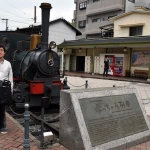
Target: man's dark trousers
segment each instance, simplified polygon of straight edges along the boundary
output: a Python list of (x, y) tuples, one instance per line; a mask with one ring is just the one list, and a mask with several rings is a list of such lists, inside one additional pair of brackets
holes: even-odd
[(108, 74), (108, 69), (110, 68), (106, 67), (104, 68), (103, 77), (106, 73), (106, 77)]
[(5, 104), (0, 104), (0, 129), (5, 128), (4, 120), (5, 118), (4, 119), (5, 115)]

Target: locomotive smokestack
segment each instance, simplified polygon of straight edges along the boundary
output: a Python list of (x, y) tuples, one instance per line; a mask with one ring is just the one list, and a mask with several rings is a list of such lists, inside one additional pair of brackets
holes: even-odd
[(41, 24), (42, 28), (41, 26), (42, 32), (42, 50), (48, 49), (48, 36), (49, 30), (48, 32), (49, 28), (49, 23), (50, 9), (52, 8), (51, 5), (52, 4), (46, 3), (41, 3), (40, 9), (41, 7), (42, 11), (42, 26)]

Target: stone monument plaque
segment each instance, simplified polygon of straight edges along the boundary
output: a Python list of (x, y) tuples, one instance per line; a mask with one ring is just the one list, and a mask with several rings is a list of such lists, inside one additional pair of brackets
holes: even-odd
[(140, 100), (137, 92), (135, 88), (121, 87), (111, 88), (100, 88), (94, 89), (72, 90), (65, 90), (61, 91), (60, 108), (60, 114), (61, 112), (60, 120), (59, 137), (60, 143), (70, 150), (124, 150), (130, 147), (141, 143), (150, 140), (150, 129), (149, 122), (146, 115)]
[(94, 98), (89, 98), (79, 99), (79, 101), (83, 115), (86, 126), (88, 131), (92, 146), (95, 146), (121, 138), (134, 134), (147, 130), (148, 130), (148, 127), (138, 102), (136, 98), (136, 96), (133, 92), (133, 94), (125, 94), (121, 95), (109, 96)]

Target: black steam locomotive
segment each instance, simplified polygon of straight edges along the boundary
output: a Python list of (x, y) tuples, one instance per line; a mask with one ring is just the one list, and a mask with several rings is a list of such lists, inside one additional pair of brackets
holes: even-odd
[(60, 90), (64, 88), (64, 85), (60, 79), (61, 78), (59, 70), (60, 64), (60, 59), (56, 52), (55, 52), (51, 49), (55, 48), (56, 44), (55, 42), (51, 42), (48, 46), (48, 35), (49, 21), (49, 17), (51, 6), (50, 4), (46, 3), (41, 3), (40, 9), (41, 7), (42, 11), (42, 26), (41, 28), (42, 32), (42, 36), (37, 34), (31, 35), (30, 41), (27, 41), (23, 43), (28, 44), (26, 43), (30, 42), (30, 49), (14, 49), (6, 52), (6, 59), (10, 61), (12, 65), (13, 71), (14, 83), (13, 100), (13, 104), (18, 107), (23, 107), (25, 102), (31, 103), (30, 104), (30, 106), (40, 106), (41, 104), (41, 97), (46, 97), (48, 101), (47, 100), (47, 105), (51, 104), (49, 103), (54, 103), (59, 104), (60, 94)]

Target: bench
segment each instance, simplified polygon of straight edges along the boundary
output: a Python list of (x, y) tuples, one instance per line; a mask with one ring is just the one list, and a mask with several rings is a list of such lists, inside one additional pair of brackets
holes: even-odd
[(148, 77), (148, 70), (141, 70), (135, 69), (133, 75), (131, 76), (138, 77)]

